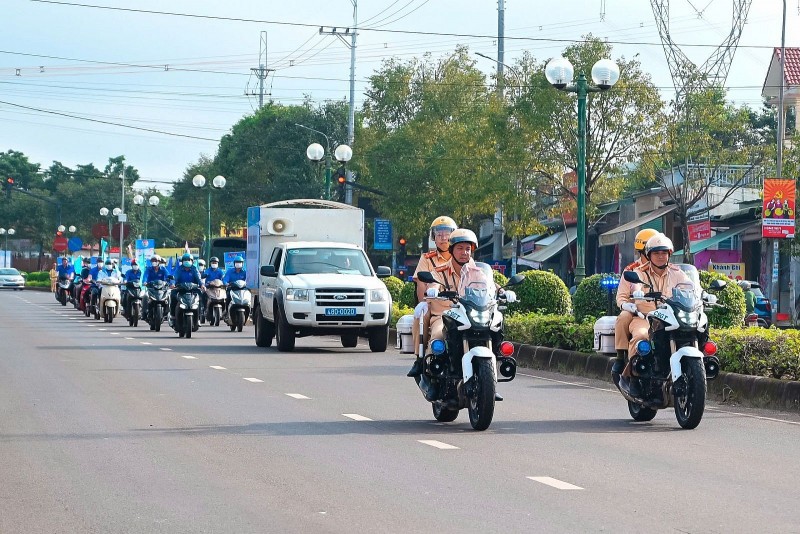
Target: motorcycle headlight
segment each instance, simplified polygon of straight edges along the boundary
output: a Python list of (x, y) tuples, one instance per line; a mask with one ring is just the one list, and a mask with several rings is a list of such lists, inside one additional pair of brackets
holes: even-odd
[(490, 323), (492, 316), (491, 310), (487, 310), (481, 311), (473, 309), (469, 311), (469, 316), (472, 321), (476, 324), (484, 325)]
[(693, 326), (697, 324), (699, 320), (699, 316), (697, 312), (687, 312), (682, 310), (677, 312), (676, 316), (679, 321), (689, 326)]
[(370, 300), (373, 302), (385, 302), (389, 300), (390, 296), (388, 290), (382, 289), (374, 289), (370, 291)]
[(186, 305), (184, 303), (180, 303), (179, 306), (182, 309), (186, 309)]
[(297, 289), (291, 288), (287, 290), (286, 295), (286, 299), (292, 301), (309, 301), (309, 290), (305, 289)]

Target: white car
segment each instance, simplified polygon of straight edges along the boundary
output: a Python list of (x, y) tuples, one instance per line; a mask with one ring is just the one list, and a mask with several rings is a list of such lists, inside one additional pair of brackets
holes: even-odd
[(0, 288), (11, 288), (15, 290), (22, 290), (25, 286), (25, 280), (18, 270), (13, 268), (0, 268)]

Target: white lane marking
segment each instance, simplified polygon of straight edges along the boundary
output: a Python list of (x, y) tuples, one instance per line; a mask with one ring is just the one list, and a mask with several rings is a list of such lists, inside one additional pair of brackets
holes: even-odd
[(286, 393), (287, 396), (297, 399), (302, 400), (310, 400), (310, 398), (304, 395), (295, 393)]
[(560, 380), (534, 375), (522, 373), (517, 373), (518, 375), (525, 376), (546, 381), (570, 385), (601, 391), (614, 393), (618, 393), (618, 390), (615, 389), (603, 388), (592, 386), (586, 384)]
[(139, 342), (143, 345), (152, 345), (152, 343), (148, 342)]
[(254, 383), (261, 383), (264, 381), (257, 378), (249, 377), (245, 377), (244, 380)]
[(133, 340), (136, 338), (130, 337), (125, 337), (126, 340)]
[(99, 331), (105, 331), (108, 329), (102, 328), (98, 328)]
[(345, 417), (352, 419), (356, 421), (371, 421), (373, 420), (369, 418), (361, 415), (352, 413), (350, 414), (344, 413), (346, 414), (341, 414)]
[(579, 487), (569, 483), (550, 477), (534, 477), (528, 476), (527, 478), (540, 483), (553, 487), (557, 489), (566, 490), (583, 490), (584, 488)]
[(763, 416), (759, 416), (736, 412), (729, 411), (707, 406), (705, 410), (710, 410), (731, 415), (735, 415), (745, 417), (773, 422), (783, 423), (793, 425), (800, 425), (800, 422), (789, 421), (776, 418), (772, 418)]
[(112, 332), (109, 334), (114, 335), (121, 335), (117, 332)]
[(166, 351), (172, 351), (172, 349), (170, 348), (162, 348), (159, 350)]
[(183, 355), (182, 358), (189, 359), (197, 359), (196, 357), (188, 355)]
[(210, 368), (218, 370), (226, 370), (226, 368), (222, 366), (212, 365), (211, 364)]
[(439, 449), (448, 450), (455, 450), (460, 448), (458, 447), (438, 441), (434, 440), (416, 440), (420, 443), (434, 447)]

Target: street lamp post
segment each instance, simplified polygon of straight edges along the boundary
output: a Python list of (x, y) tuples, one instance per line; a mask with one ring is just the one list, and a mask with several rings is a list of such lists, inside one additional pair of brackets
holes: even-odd
[(545, 73), (548, 82), (558, 90), (577, 94), (578, 133), (577, 138), (577, 179), (578, 183), (577, 202), (577, 255), (575, 269), (575, 285), (579, 284), (585, 278), (585, 263), (586, 219), (585, 214), (586, 192), (586, 140), (587, 110), (586, 106), (588, 94), (608, 90), (619, 80), (620, 73), (619, 68), (612, 60), (602, 59), (595, 63), (591, 70), (591, 74), (594, 85), (589, 84), (584, 73), (580, 73), (576, 82), (572, 83), (574, 68), (567, 58), (560, 57), (552, 59), (546, 66)]
[(7, 257), (8, 259), (8, 237), (15, 235), (15, 229), (11, 228), (7, 229), (3, 228), (0, 228), (0, 235), (3, 235), (5, 238), (5, 242), (3, 252), (4, 252), (3, 259), (3, 267), (9, 267)]
[[(331, 145), (329, 136), (320, 131), (295, 122), (295, 126), (305, 129), (323, 136), (326, 141), (327, 150), (322, 147), (319, 143), (313, 143), (308, 146), (306, 153), (309, 160), (316, 162), (320, 162), (324, 156), (325, 160), (325, 199), (330, 201), (331, 197), (332, 165), (331, 158)], [(351, 147), (345, 144), (338, 145), (333, 153), (337, 161), (346, 164), (352, 157), (352, 151)]]
[[(207, 209), (208, 219), (206, 245), (206, 258), (210, 258), (211, 252), (211, 240), (212, 236), (211, 229), (211, 194), (212, 188), (216, 189), (220, 189), (224, 188), (227, 182), (223, 176), (217, 175), (211, 182), (208, 191)], [(206, 178), (201, 175), (197, 175), (193, 178), (192, 182), (195, 187), (200, 188), (204, 187), (206, 183)]]
[(140, 194), (136, 194), (133, 199), (134, 204), (144, 207), (144, 234), (143, 239), (149, 239), (147, 225), (148, 227), (148, 205), (154, 207), (158, 206), (160, 202), (159, 196), (154, 195), (150, 196), (145, 204), (145, 198)]
[[(115, 208), (110, 212), (107, 208), (103, 207), (98, 211), (102, 217), (107, 217), (108, 229), (108, 236), (109, 250), (112, 237), (112, 226), (111, 221), (113, 216), (118, 216), (122, 211), (119, 207)], [(122, 233), (120, 233), (120, 259), (122, 256)], [(110, 255), (110, 249), (109, 252)]]

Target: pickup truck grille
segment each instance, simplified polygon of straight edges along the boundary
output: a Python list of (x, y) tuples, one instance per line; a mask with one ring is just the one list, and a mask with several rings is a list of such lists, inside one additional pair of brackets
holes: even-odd
[(341, 288), (320, 288), (315, 290), (315, 301), (317, 306), (330, 307), (356, 307), (365, 305), (365, 289)]

